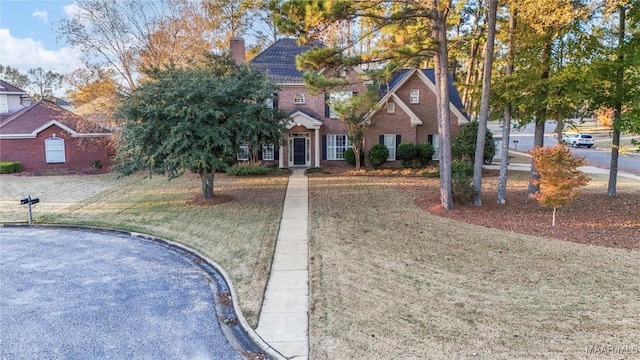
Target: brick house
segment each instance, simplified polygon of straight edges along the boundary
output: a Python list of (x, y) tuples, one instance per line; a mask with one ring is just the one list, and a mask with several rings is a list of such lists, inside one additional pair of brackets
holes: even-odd
[[(280, 89), (274, 96), (274, 106), (287, 111), (291, 119), (285, 137), (287, 146), (276, 149), (269, 145), (264, 148), (260, 158), (265, 161), (277, 161), (280, 167), (308, 166), (325, 166), (344, 161), (343, 153), (349, 146), (345, 128), (328, 105), (328, 100), (335, 96), (348, 96), (365, 90), (371, 82), (362, 78), (360, 69), (343, 69), (337, 75), (347, 77), (351, 85), (339, 92), (315, 94), (309, 93), (303, 81), (302, 72), (295, 65), (296, 56), (310, 49), (312, 45), (298, 45), (293, 38), (281, 38), (249, 62), (253, 67), (268, 74), (270, 78)], [(371, 125), (368, 130), (363, 151), (368, 152), (374, 144), (381, 143), (389, 148), (390, 156), (385, 166), (400, 166), (401, 162), (395, 159), (396, 147), (401, 142), (431, 142), (436, 150), (434, 160), (438, 158), (438, 146), (439, 142), (436, 115), (435, 79), (433, 70), (406, 69), (396, 73), (388, 83), (380, 85), (380, 98), (377, 111), (370, 115)], [(461, 127), (468, 122), (459, 94), (450, 78), (449, 88), (450, 92), (451, 132), (454, 137)], [(244, 41), (240, 37), (231, 40), (231, 57), (238, 63), (245, 62)], [(325, 69), (321, 71), (331, 76), (333, 69)]]
[(23, 171), (41, 171), (86, 169), (94, 167), (99, 162), (104, 165), (109, 165), (110, 154), (107, 145), (110, 132), (86, 122), (80, 117), (48, 100), (42, 100), (32, 103), (25, 92), (5, 82), (0, 79), (0, 161), (16, 161), (22, 164)]

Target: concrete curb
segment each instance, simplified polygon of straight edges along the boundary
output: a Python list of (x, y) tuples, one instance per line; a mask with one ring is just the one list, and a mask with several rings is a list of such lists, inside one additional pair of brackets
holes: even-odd
[[(287, 359), (264, 341), (247, 322), (238, 304), (238, 297), (227, 272), (218, 264), (197, 251), (179, 243), (151, 235), (116, 229), (92, 226), (57, 224), (35, 224), (31, 225), (24, 223), (0, 223), (0, 227), (35, 227), (69, 229), (110, 233), (151, 241), (189, 256), (196, 265), (206, 272), (214, 279), (218, 278), (217, 285), (221, 285), (213, 292), (219, 294), (228, 291), (231, 295), (233, 307), (232, 311), (226, 310), (214, 301), (220, 327), (231, 345), (242, 355), (242, 351), (259, 352), (264, 352), (270, 359)], [(220, 320), (221, 314), (224, 319), (232, 319), (234, 315), (240, 326), (228, 326)]]

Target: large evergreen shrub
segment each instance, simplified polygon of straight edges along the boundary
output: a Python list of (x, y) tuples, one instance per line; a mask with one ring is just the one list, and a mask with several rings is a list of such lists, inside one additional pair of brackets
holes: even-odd
[[(473, 163), (475, 155), (475, 151), (479, 124), (477, 121), (472, 121), (467, 124), (457, 133), (452, 146), (452, 151), (453, 155), (459, 156), (464, 159), (469, 159)], [(492, 159), (495, 155), (496, 150), (492, 132), (487, 129), (483, 159), (486, 160)]]
[(344, 159), (349, 165), (354, 166), (356, 165), (356, 157), (353, 148), (346, 148), (344, 152)]
[(368, 157), (372, 167), (376, 169), (380, 167), (381, 165), (385, 163), (389, 155), (389, 152), (386, 146), (382, 144), (375, 144), (369, 152)]
[(432, 159), (435, 153), (435, 150), (432, 144), (427, 142), (425, 142), (416, 144), (416, 156), (419, 163), (421, 167), (426, 167)]
[(414, 167), (414, 159), (416, 158), (417, 152), (416, 145), (412, 143), (408, 142), (402, 142), (397, 146), (396, 155), (397, 160), (401, 160), (404, 167)]
[(472, 201), (474, 193), (472, 182), (474, 168), (473, 164), (467, 161), (459, 160), (452, 160), (452, 190), (453, 200), (460, 203), (468, 203)]

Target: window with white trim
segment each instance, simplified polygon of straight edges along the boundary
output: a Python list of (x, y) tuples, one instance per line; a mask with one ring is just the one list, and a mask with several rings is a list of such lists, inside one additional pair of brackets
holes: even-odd
[(8, 108), (8, 98), (6, 94), (2, 94), (1, 96), (0, 94), (0, 113), (8, 113), (9, 109)]
[(326, 135), (327, 156), (327, 160), (344, 160), (344, 151), (350, 146), (347, 135), (341, 134)]
[(240, 150), (237, 154), (237, 160), (241, 161), (245, 161), (249, 160), (249, 147), (246, 145), (242, 145), (238, 148), (240, 148)]
[(293, 103), (296, 104), (305, 104), (305, 95), (302, 93), (296, 93), (293, 98)]
[(335, 113), (333, 104), (337, 102), (342, 102), (346, 101), (353, 96), (353, 92), (351, 91), (336, 91), (338, 92), (334, 92), (330, 93), (329, 100), (329, 118), (334, 119), (335, 119), (339, 118), (338, 114)]
[(60, 138), (54, 136), (45, 140), (45, 155), (46, 163), (65, 163), (65, 148), (64, 139)]
[(419, 102), (419, 89), (411, 89), (410, 92), (410, 103), (413, 104), (418, 104)]
[(389, 113), (395, 113), (395, 103), (387, 103), (386, 106), (386, 112)]
[(439, 160), (439, 150), (440, 152), (439, 145), (440, 141), (439, 140), (439, 135), (437, 134), (433, 134), (432, 137), (432, 144), (434, 149), (434, 153), (432, 159), (433, 160)]
[(262, 150), (262, 159), (265, 160), (269, 161), (270, 160), (274, 160), (275, 150), (274, 145), (272, 144), (266, 144), (268, 145), (263, 145)]
[(389, 153), (387, 160), (388, 161), (392, 161), (396, 160), (396, 135), (394, 134), (384, 134), (384, 144), (387, 148)]

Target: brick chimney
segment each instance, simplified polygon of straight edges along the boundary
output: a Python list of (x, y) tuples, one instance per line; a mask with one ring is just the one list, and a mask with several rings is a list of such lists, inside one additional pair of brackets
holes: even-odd
[(230, 39), (230, 50), (231, 58), (237, 65), (245, 63), (245, 48), (244, 39), (241, 37), (234, 37)]

